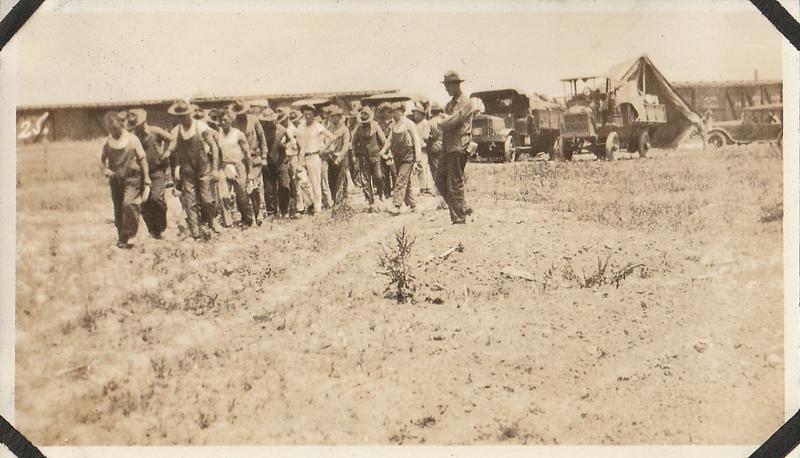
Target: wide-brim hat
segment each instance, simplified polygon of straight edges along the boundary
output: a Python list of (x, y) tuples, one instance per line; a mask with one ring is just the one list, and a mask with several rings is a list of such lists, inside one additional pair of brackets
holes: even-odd
[(443, 84), (456, 82), (460, 83), (464, 81), (456, 71), (452, 70), (445, 72), (442, 82)]
[(378, 105), (377, 109), (379, 110), (377, 111), (390, 110), (392, 109), (392, 103), (388, 102), (382, 102), (382, 103)]
[(273, 110), (269, 107), (265, 107), (258, 116), (259, 120), (267, 122), (275, 122), (278, 118), (278, 114)]
[(318, 110), (314, 105), (310, 104), (304, 104), (299, 107), (299, 112), (302, 113), (309, 110), (313, 111), (316, 114), (318, 114)]
[(368, 107), (364, 107), (359, 111), (358, 116), (358, 121), (365, 124), (370, 123), (373, 119), (373, 114), (372, 110)]
[(412, 108), (412, 112), (419, 112), (423, 114), (426, 114), (426, 111), (421, 102), (415, 102)]
[(244, 114), (249, 112), (251, 108), (251, 104), (249, 102), (241, 101), (237, 101), (230, 104), (228, 108), (233, 114), (238, 115)]
[(343, 109), (340, 106), (336, 105), (331, 105), (327, 107), (327, 111), (329, 116), (342, 116), (344, 113)]
[(291, 110), (288, 115), (290, 121), (294, 122), (302, 118), (302, 113), (298, 110)]
[(288, 118), (290, 118), (290, 114), (288, 110), (284, 107), (279, 107), (276, 112), (277, 116), (276, 122), (281, 123)]
[(133, 129), (140, 125), (146, 121), (147, 114), (146, 110), (137, 108), (128, 110), (126, 118), (127, 118), (127, 129)]
[(391, 110), (394, 111), (401, 111), (405, 112), (406, 108), (405, 104), (402, 102), (395, 102), (391, 104)]
[(192, 104), (185, 100), (178, 100), (173, 103), (167, 110), (169, 114), (178, 116), (191, 115), (199, 108), (196, 105)]
[(256, 107), (265, 108), (269, 107), (269, 103), (268, 99), (256, 99), (254, 100), (249, 100), (249, 103), (251, 107)]
[(437, 102), (433, 102), (430, 107), (430, 112), (433, 113), (443, 112), (444, 111), (441, 105)]

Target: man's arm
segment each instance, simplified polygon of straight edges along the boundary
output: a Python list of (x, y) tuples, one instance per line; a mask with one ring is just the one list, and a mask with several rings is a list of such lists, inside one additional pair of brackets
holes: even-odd
[(342, 135), (343, 137), (341, 145), (340, 150), (335, 153), (336, 160), (337, 164), (343, 161), (350, 147), (351, 141), (351, 135), (349, 130), (345, 127), (342, 131)]
[(439, 123), (439, 127), (444, 130), (450, 130), (456, 128), (465, 121), (468, 116), (472, 113), (472, 104), (468, 102), (457, 103), (454, 111), (452, 114), (441, 119)]
[(202, 137), (206, 144), (208, 145), (211, 152), (212, 162), (212, 170), (215, 171), (219, 170), (220, 164), (219, 149), (215, 140), (209, 130), (203, 130)]
[(252, 152), (246, 140), (246, 138), (243, 133), (242, 135), (239, 135), (238, 142), (239, 146), (241, 147), (244, 154), (243, 161), (247, 175), (249, 175), (252, 166), (252, 162), (251, 155)]
[(169, 147), (165, 148), (161, 148), (160, 160), (165, 160), (170, 156), (171, 152), (169, 146), (175, 141), (175, 137), (169, 132), (157, 126), (149, 126), (156, 135), (158, 139), (158, 144), (162, 146), (165, 141)]
[(266, 141), (266, 137), (260, 122), (256, 119), (254, 122), (254, 128), (259, 149), (261, 153), (261, 157), (266, 160), (268, 152), (268, 146)]
[(415, 158), (415, 162), (421, 162), (422, 156), (421, 138), (417, 129), (416, 125), (415, 125), (409, 121), (408, 125), (412, 138), (414, 144)]
[(147, 200), (149, 197), (151, 183), (146, 155), (140, 141), (136, 136), (132, 136), (131, 140), (134, 144), (136, 160), (143, 176), (143, 187), (141, 195), (141, 200)]
[(104, 176), (107, 178), (114, 176), (114, 172), (108, 167), (107, 160), (107, 156), (105, 148), (107, 141), (104, 141), (102, 145), (98, 156), (100, 168)]

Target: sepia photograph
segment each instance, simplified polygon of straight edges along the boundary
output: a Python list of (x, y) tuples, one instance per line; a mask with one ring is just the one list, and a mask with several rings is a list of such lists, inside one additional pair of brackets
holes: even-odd
[(726, 456), (740, 456), (762, 443), (797, 409), (788, 402), (786, 333), (785, 264), (799, 261), (786, 247), (798, 196), (784, 193), (785, 161), (797, 163), (797, 80), (783, 78), (786, 66), (797, 66), (796, 50), (748, 1), (394, 2), (45, 2), (10, 42), (15, 71), (15, 193), (4, 225), (14, 226), (8, 250), (14, 291), (7, 293), (13, 336), (9, 350), (14, 426), (37, 446), (414, 446), (514, 445), (521, 446), (739, 446)]

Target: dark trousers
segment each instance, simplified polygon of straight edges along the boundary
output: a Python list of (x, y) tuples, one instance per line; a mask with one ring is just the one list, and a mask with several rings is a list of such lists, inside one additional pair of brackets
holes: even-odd
[[(262, 204), (261, 190), (262, 186), (258, 185), (256, 181), (256, 185), (252, 191), (249, 195), (252, 207), (254, 217), (258, 221)], [(256, 177), (262, 174), (262, 165), (257, 165), (255, 164), (251, 166), (251, 176)]]
[(139, 175), (133, 177), (123, 178), (113, 177), (109, 179), (109, 183), (114, 209), (114, 219), (119, 241), (125, 243), (131, 238), (135, 236), (138, 230), (138, 226), (140, 210), (139, 200), (142, 190), (142, 179)]
[(347, 171), (349, 167), (347, 157), (346, 155), (341, 162), (337, 166), (333, 160), (329, 161), (328, 172), (328, 181), (334, 206), (347, 200)]
[(381, 164), (383, 180), (383, 187), (380, 191), (385, 198), (390, 198), (392, 195), (392, 191), (394, 187), (394, 183), (396, 176), (395, 165), (391, 165), (387, 164), (386, 160), (380, 159)]
[(452, 222), (459, 222), (466, 220), (465, 207), (464, 176), (465, 167), (468, 156), (464, 151), (452, 151), (446, 153), (440, 158), (436, 178), (436, 182), (437, 188), (448, 205)]
[(360, 179), (365, 197), (367, 201), (370, 205), (374, 204), (374, 194), (377, 188), (378, 197), (382, 197), (384, 187), (381, 163), (382, 161), (378, 158), (372, 160), (367, 156), (359, 156), (358, 160), (359, 164)]
[(361, 166), (360, 161), (356, 159), (354, 154), (352, 150), (348, 151), (349, 170), (350, 176), (355, 186), (361, 186), (362, 181), (362, 177), (360, 171)]
[(291, 183), (288, 164), (273, 164), (263, 168), (262, 171), (266, 211), (268, 215), (277, 215), (286, 216), (289, 212), (289, 207), (291, 192)]
[(187, 224), (190, 234), (195, 239), (201, 237), (200, 222), (212, 228), (215, 214), (215, 206), (211, 186), (212, 177), (210, 173), (200, 176), (186, 175), (182, 175), (181, 180), (182, 201), (186, 215)]
[(248, 226), (252, 224), (255, 216), (253, 206), (251, 205), (251, 201), (246, 192), (247, 180), (248, 180), (244, 163), (237, 161), (239, 162), (232, 163), (236, 169), (237, 173), (236, 179), (228, 181), (232, 184), (234, 190), (237, 208), (240, 214), (241, 222), (244, 226)]
[(151, 185), (150, 194), (148, 200), (142, 203), (141, 208), (142, 217), (150, 233), (155, 236), (159, 236), (166, 230), (167, 224), (167, 205), (165, 197), (166, 176), (166, 172), (162, 170), (157, 170), (150, 174)]
[(434, 180), (434, 185), (437, 191), (441, 195), (441, 190), (439, 189), (437, 179), (438, 174), (439, 156), (443, 153), (439, 152), (438, 153), (428, 152), (428, 163), (431, 175)]

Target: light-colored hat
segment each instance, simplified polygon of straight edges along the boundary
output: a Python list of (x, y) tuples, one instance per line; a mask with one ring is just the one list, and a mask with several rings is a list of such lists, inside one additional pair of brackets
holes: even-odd
[(364, 107), (359, 111), (358, 118), (359, 122), (362, 123), (370, 123), (373, 119), (373, 114), (372, 110), (368, 107)]
[(330, 105), (327, 109), (329, 116), (338, 115), (340, 116), (344, 114), (343, 110), (340, 106), (333, 104), (335, 105)]
[(304, 104), (299, 107), (299, 110), (302, 114), (306, 111), (310, 110), (317, 114), (318, 112), (317, 108), (314, 105), (310, 104)]
[(190, 103), (186, 100), (177, 100), (167, 110), (169, 114), (178, 116), (189, 115), (193, 114), (198, 108), (196, 105)]
[(280, 123), (290, 117), (290, 114), (289, 110), (285, 107), (280, 107), (278, 108), (277, 109), (277, 117), (276, 122)]
[(412, 109), (412, 113), (414, 111), (419, 112), (423, 114), (426, 114), (426, 111), (421, 102), (417, 101), (416, 103), (415, 101)]
[(392, 108), (392, 104), (389, 102), (382, 102), (382, 103), (378, 105), (378, 111), (391, 110)]
[(464, 81), (460, 76), (459, 73), (453, 70), (448, 70), (444, 75), (444, 77), (441, 83), (447, 83), (456, 82), (460, 83)]
[(229, 105), (229, 109), (233, 114), (238, 115), (244, 114), (249, 112), (251, 107), (250, 103), (245, 101), (237, 101)]
[(278, 118), (278, 114), (273, 110), (269, 107), (264, 108), (259, 115), (259, 120), (267, 122), (275, 122)]
[(147, 114), (146, 110), (139, 108), (131, 109), (127, 112), (127, 125), (128, 129), (133, 129), (146, 121)]
[(443, 112), (443, 109), (441, 105), (437, 102), (432, 102), (430, 109), (431, 113), (436, 113)]
[(258, 99), (254, 100), (250, 100), (249, 103), (252, 107), (266, 108), (269, 107), (269, 101), (266, 99)]
[(395, 102), (391, 104), (391, 110), (394, 111), (401, 111), (405, 112), (406, 107), (404, 103), (402, 102)]
[(302, 116), (302, 113), (298, 110), (292, 109), (289, 113), (289, 120), (292, 122), (299, 120)]

